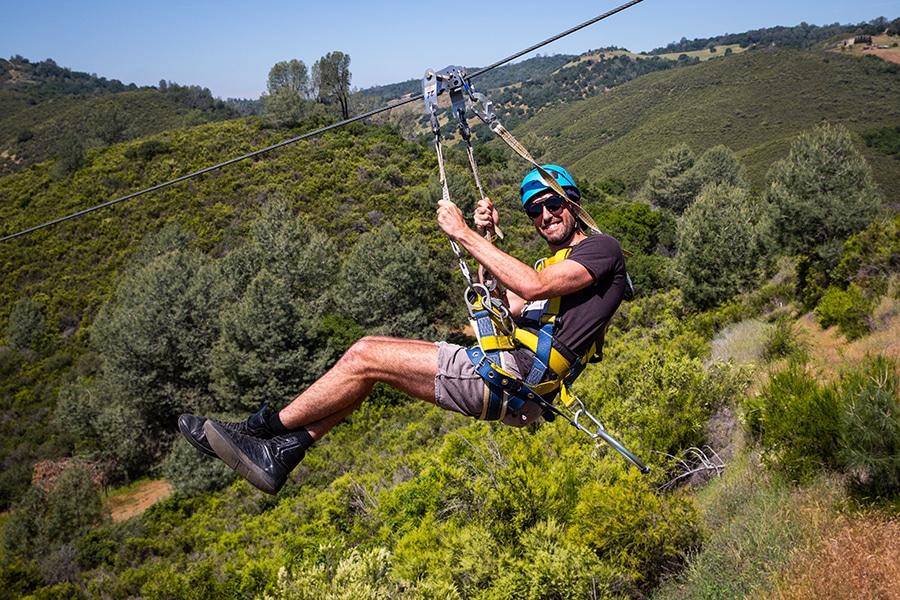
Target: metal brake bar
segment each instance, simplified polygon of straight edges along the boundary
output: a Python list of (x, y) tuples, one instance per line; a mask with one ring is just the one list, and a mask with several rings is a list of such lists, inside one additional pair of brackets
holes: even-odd
[[(600, 438), (607, 443), (627, 460), (645, 474), (649, 472), (650, 468), (622, 444), (610, 435), (601, 424), (598, 419), (586, 410), (579, 400), (580, 409), (573, 411), (573, 417), (571, 421), (574, 426), (587, 434), (593, 439)], [(596, 426), (596, 430), (592, 432), (580, 422), (582, 416), (588, 419)]]
[[(567, 408), (572, 413), (571, 417), (549, 402), (541, 402), (544, 406), (565, 419), (572, 425), (586, 434), (592, 439), (600, 438), (608, 444), (617, 452), (644, 474), (649, 472), (650, 468), (622, 444), (608, 433), (598, 419), (588, 412), (581, 400), (576, 398), (577, 409)], [(582, 419), (586, 419), (597, 428), (593, 431), (581, 423)]]

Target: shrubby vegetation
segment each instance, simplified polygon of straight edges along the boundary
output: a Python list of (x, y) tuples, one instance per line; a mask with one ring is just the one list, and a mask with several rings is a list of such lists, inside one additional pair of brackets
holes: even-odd
[(40, 351), (39, 345), (46, 341), (46, 336), (50, 333), (40, 306), (34, 298), (24, 297), (17, 301), (10, 314), (6, 335), (6, 344), (10, 350), (19, 352)]
[(653, 50), (653, 54), (695, 51), (717, 46), (737, 44), (742, 47), (755, 46), (773, 46), (792, 48), (808, 48), (841, 35), (869, 33), (871, 35), (900, 30), (900, 18), (889, 22), (883, 16), (871, 21), (852, 25), (841, 25), (837, 23), (829, 25), (818, 26), (805, 23), (792, 27), (775, 27), (733, 34), (728, 34), (714, 38), (688, 40), (684, 37), (678, 42), (671, 43), (665, 47)]
[(884, 128), (877, 131), (863, 133), (863, 138), (868, 146), (877, 148), (899, 160), (900, 158), (900, 126), (892, 128)]
[[(16, 571), (22, 569), (37, 581), (43, 580), (44, 585), (66, 588), (78, 578), (77, 548), (93, 529), (109, 520), (103, 500), (85, 464), (72, 460), (51, 487), (32, 486), (16, 503), (12, 515), (4, 525), (2, 532), (2, 546), (5, 556), (15, 557), (12, 570), (3, 569), (5, 579), (9, 578), (10, 587), (5, 587), (2, 593), (22, 594), (29, 590), (16, 580)], [(71, 593), (78, 593), (76, 588)]]
[[(716, 410), (738, 406), (750, 380), (746, 371), (728, 363), (704, 363), (712, 334), (727, 323), (757, 314), (754, 303), (695, 316), (676, 290), (650, 287), (623, 310), (608, 338), (604, 364), (581, 377), (578, 391), (609, 429), (654, 466), (651, 477), (640, 476), (609, 449), (595, 446), (571, 428), (548, 422), (520, 432), (492, 424), (472, 423), (382, 389), (311, 454), (279, 497), (262, 501), (243, 481), (227, 489), (234, 476), (172, 435), (174, 418), (182, 411), (240, 415), (264, 401), (286, 402), (364, 331), (423, 336), (443, 299), (420, 291), (443, 286), (433, 271), (430, 242), (402, 236), (402, 229), (383, 219), (342, 250), (282, 197), (265, 202), (242, 236), (219, 256), (196, 249), (196, 233), (173, 224), (146, 238), (124, 269), (114, 294), (93, 323), (91, 338), (103, 367), (62, 387), (55, 421), (70, 434), (79, 452), (101, 462), (112, 476), (133, 479), (168, 455), (162, 467), (179, 493), (135, 522), (142, 532), (103, 523), (102, 516), (86, 516), (95, 533), (42, 539), (59, 568), (52, 572), (25, 548), (8, 541), (5, 577), (29, 568), (31, 585), (61, 593), (163, 597), (191, 590), (205, 598), (238, 593), (278, 598), (383, 596), (421, 598), (442, 594), (457, 597), (635, 596), (651, 590), (702, 544), (705, 534), (695, 501), (680, 487), (661, 494), (656, 488), (682, 476), (681, 453), (708, 443), (705, 425)], [(744, 402), (750, 430), (757, 433), (771, 465), (796, 477), (839, 466), (839, 442), (842, 425), (836, 391), (823, 391), (797, 368), (779, 374), (764, 394)], [(689, 227), (739, 227), (759, 220), (741, 213), (726, 225), (730, 212), (714, 202), (730, 199), (736, 211), (752, 207), (741, 188), (715, 183), (702, 187), (679, 221), (642, 203), (606, 202), (602, 186), (585, 185), (585, 205), (613, 232), (647, 258), (666, 248), (687, 253)], [(35, 512), (18, 509), (4, 530), (34, 526)], [(700, 237), (689, 247), (721, 256), (722, 241)], [(231, 528), (264, 544), (258, 549), (230, 539)], [(34, 304), (23, 304), (17, 324), (34, 321)], [(513, 240), (529, 232), (513, 217), (507, 233)], [(745, 289), (738, 285), (706, 305), (712, 308)], [(785, 342), (771, 341), (770, 356), (789, 354)], [(853, 467), (863, 482), (870, 466), (857, 457)], [(64, 509), (61, 499), (48, 498), (47, 515)], [(193, 548), (191, 566), (180, 567), (185, 548)], [(421, 194), (434, 195), (433, 183), (422, 183)], [(98, 575), (115, 564), (115, 579)], [(666, 280), (648, 272), (647, 282)], [(740, 244), (752, 249), (753, 235)]]
[[(739, 412), (770, 473), (806, 482), (825, 472), (846, 474), (860, 493), (893, 497), (898, 491), (897, 366), (878, 356), (826, 385), (810, 370), (789, 321), (804, 300), (820, 319), (855, 336), (854, 323), (875, 327), (875, 303), (896, 293), (897, 216), (878, 217), (877, 193), (867, 166), (841, 128), (826, 126), (804, 134), (771, 173), (772, 186), (762, 194), (750, 188), (735, 153), (720, 145), (696, 158), (686, 144), (670, 149), (634, 199), (623, 182), (582, 180), (585, 208), (634, 255), (628, 261), (640, 295), (622, 308), (608, 331), (604, 362), (585, 371), (575, 390), (607, 428), (653, 467), (647, 477), (561, 420), (516, 429), (461, 418), (378, 385), (363, 406), (313, 448), (278, 497), (263, 497), (215, 460), (200, 455), (175, 433), (174, 420), (184, 410), (240, 419), (266, 401), (280, 407), (321, 374), (353, 341), (368, 333), (466, 340), (456, 261), (433, 221), (433, 205), (440, 193), (431, 150), (403, 139), (396, 128), (356, 125), (297, 146), (285, 155), (240, 165), (163, 193), (137, 210), (75, 222), (63, 240), (74, 266), (63, 280), (31, 246), (10, 254), (9, 264), (23, 263), (1, 284), (7, 344), (0, 351), (4, 420), (3, 506), (13, 509), (1, 524), (0, 597), (65, 597), (454, 598), (647, 597), (710, 541), (711, 527), (689, 482), (718, 472), (689, 460), (724, 443), (711, 422)], [(140, 187), (272, 140), (277, 122), (241, 121), (183, 131), (108, 149), (89, 149), (82, 165), (57, 178), (46, 164), (0, 182), (0, 195), (30, 205), (39, 218), (69, 197)], [(113, 524), (85, 467), (100, 464), (115, 484), (162, 473), (177, 492), (136, 518)], [(500, 205), (505, 228), (504, 249), (531, 262), (545, 251), (514, 200)], [(482, 175), (495, 199), (514, 198), (522, 166), (482, 146)], [(753, 359), (743, 362), (711, 350), (715, 335), (744, 323), (758, 323)], [(463, 153), (449, 148), (447, 169), (451, 195), (468, 213), (476, 200)], [(61, 454), (80, 457), (47, 489), (29, 485), (28, 461)], [(805, 239), (784, 220), (805, 220), (821, 237)], [(297, 131), (314, 129), (323, 116), (294, 121)], [(785, 274), (763, 286), (779, 256)], [(34, 200), (22, 192), (39, 185), (46, 191)], [(816, 205), (806, 212), (790, 213), (799, 201)], [(768, 383), (757, 383), (761, 367), (772, 369)], [(71, 290), (69, 299), (46, 293), (56, 288)]]
[(900, 492), (900, 422), (896, 417), (900, 408), (900, 375), (896, 362), (880, 356), (868, 357), (865, 364), (858, 371), (846, 373), (841, 385), (842, 392), (841, 401), (842, 411), (840, 425), (841, 441), (838, 457), (861, 493), (879, 496), (892, 496)]
[[(136, 89), (134, 85), (126, 85), (117, 80), (109, 80), (59, 66), (51, 59), (33, 63), (19, 54), (7, 60), (0, 59), (0, 82), (5, 86), (13, 84), (13, 71), (18, 72), (25, 76), (17, 79), (13, 87), (23, 90), (27, 90), (31, 99), (36, 102), (58, 95), (90, 95), (113, 94)], [(41, 85), (34, 85), (39, 81)]]
[[(507, 127), (515, 127), (539, 110), (599, 94), (608, 89), (628, 82), (646, 74), (700, 63), (699, 59), (684, 57), (674, 60), (657, 57), (636, 57), (613, 52), (596, 60), (574, 61), (543, 77), (532, 75), (522, 81), (516, 80), (506, 84), (499, 93), (493, 93), (490, 97), (498, 109), (497, 115)], [(475, 132), (487, 138), (486, 128), (482, 125), (475, 128)], [(486, 77), (486, 86), (491, 81)]]
[(803, 359), (791, 361), (788, 368), (775, 374), (759, 396), (744, 400), (747, 427), (758, 439), (765, 452), (764, 459), (768, 465), (791, 478), (808, 480), (823, 470), (848, 472), (860, 495), (893, 496), (900, 492), (900, 464), (897, 459), (897, 450), (900, 445), (900, 426), (895, 415), (899, 407), (897, 363), (883, 357), (872, 356), (859, 369), (846, 372), (838, 384), (822, 384)]

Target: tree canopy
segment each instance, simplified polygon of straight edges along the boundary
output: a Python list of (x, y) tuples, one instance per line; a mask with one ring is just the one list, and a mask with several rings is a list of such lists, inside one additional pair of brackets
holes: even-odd
[(766, 206), (757, 199), (751, 197), (746, 189), (725, 183), (706, 185), (696, 200), (685, 211), (678, 224), (678, 252), (676, 268), (681, 278), (681, 286), (686, 303), (698, 309), (708, 309), (730, 299), (739, 293), (754, 289), (760, 282), (765, 271), (766, 262), (775, 250), (771, 241), (771, 222)]
[(352, 75), (349, 69), (350, 61), (350, 56), (340, 51), (334, 51), (327, 54), (314, 63), (312, 70), (312, 77), (314, 88), (317, 93), (317, 99), (327, 105), (336, 104), (339, 108), (341, 117), (345, 120), (349, 118), (350, 84)]
[(801, 135), (793, 142), (788, 157), (774, 163), (768, 173), (767, 201), (773, 205), (777, 213), (775, 225), (779, 243), (785, 252), (809, 255), (830, 268), (837, 264), (843, 243), (852, 235), (862, 230), (877, 214), (881, 205), (880, 195), (875, 184), (870, 166), (854, 145), (849, 132), (844, 126), (825, 124)]

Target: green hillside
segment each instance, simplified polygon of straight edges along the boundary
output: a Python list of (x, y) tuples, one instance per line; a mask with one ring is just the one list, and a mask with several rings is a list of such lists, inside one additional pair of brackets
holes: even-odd
[(152, 135), (157, 133), (237, 117), (237, 112), (221, 101), (213, 99), (209, 90), (198, 87), (167, 84), (163, 89), (140, 88), (59, 67), (51, 60), (33, 63), (19, 56), (8, 61), (0, 59), (0, 176), (17, 172), (38, 163), (55, 158), (63, 151), (74, 144), (81, 150), (106, 146)]
[[(775, 161), (784, 157), (793, 137), (824, 121), (844, 124), (857, 135), (900, 124), (900, 65), (871, 58), (861, 58), (823, 51), (771, 50), (742, 53), (677, 70), (653, 73), (589, 99), (538, 114), (521, 127), (521, 132), (532, 133), (544, 142), (545, 155), (595, 179), (616, 178), (639, 183), (665, 150), (683, 142), (699, 152), (722, 143), (736, 153), (757, 189), (762, 189), (767, 168)], [(865, 153), (886, 196), (894, 201), (900, 200), (900, 163), (888, 156), (867, 148), (860, 138), (859, 148)]]
[[(546, 103), (514, 132), (540, 160), (570, 166), (599, 225), (634, 251), (628, 269), (642, 288), (610, 324), (602, 363), (588, 365), (575, 390), (608, 430), (652, 467), (640, 475), (615, 452), (559, 419), (518, 429), (463, 418), (377, 385), (367, 401), (312, 449), (277, 497), (264, 496), (213, 459), (201, 455), (178, 434), (175, 422), (181, 411), (240, 419), (264, 400), (280, 408), (323, 372), (363, 334), (469, 341), (458, 264), (433, 217), (441, 192), (436, 155), (427, 138), (405, 139), (400, 125), (351, 124), (0, 244), (0, 585), (0, 598), (277, 598), (281, 600), (588, 598), (760, 597), (801, 577), (804, 552), (825, 554), (829, 524), (898, 524), (900, 375), (895, 342), (900, 325), (898, 160), (862, 141), (878, 130), (890, 148), (900, 121), (898, 65), (832, 52), (758, 49), (639, 76), (603, 92), (583, 90)], [(52, 89), (0, 92), (0, 105), (15, 106), (27, 129), (3, 120), (8, 173), (0, 178), (0, 237), (148, 188), (331, 124), (316, 116), (289, 130), (269, 128), (258, 118), (224, 119), (217, 106), (189, 107), (192, 88), (127, 90), (92, 95)], [(892, 205), (837, 250), (830, 268), (767, 243), (759, 263), (714, 262), (746, 268), (753, 283), (702, 309), (689, 303), (675, 240), (685, 226), (732, 224), (748, 243), (739, 253), (712, 226), (697, 258), (755, 256), (757, 213), (741, 210), (757, 201), (743, 186), (707, 186), (692, 199), (708, 211), (682, 215), (630, 198), (621, 181), (639, 185), (666, 150), (686, 141), (697, 155), (722, 143), (733, 150), (758, 191), (767, 172), (807, 132), (824, 121), (846, 125)], [(502, 214), (504, 250), (530, 263), (545, 252), (515, 194), (526, 164), (496, 141), (476, 148), (481, 177)], [(175, 492), (142, 513), (114, 521), (97, 480), (122, 488), (132, 481), (165, 478)], [(452, 198), (469, 214), (477, 198), (466, 155), (450, 142), (445, 161)], [(125, 129), (98, 142), (92, 112), (133, 124), (147, 117), (149, 130)], [(70, 459), (56, 476), (31, 482), (35, 462)], [(80, 159), (61, 169), (65, 136), (78, 142)], [(830, 325), (811, 350), (802, 330)], [(876, 198), (864, 176), (851, 192)], [(830, 200), (856, 197), (837, 184)], [(843, 129), (827, 129), (828, 140), (840, 139)], [(900, 566), (900, 554), (876, 562)], [(854, 149), (835, 160), (842, 171)], [(838, 349), (821, 357), (826, 338)], [(847, 596), (866, 597), (861, 583)]]
[[(22, 293), (40, 294), (47, 299), (46, 311), (62, 330), (84, 333), (77, 324), (87, 325), (109, 294), (117, 273), (144, 236), (172, 222), (183, 223), (196, 233), (196, 246), (210, 252), (224, 252), (255, 216), (260, 203), (276, 195), (290, 195), (323, 232), (340, 240), (353, 239), (383, 217), (397, 218), (408, 205), (409, 187), (428, 181), (432, 155), (423, 147), (405, 142), (388, 131), (356, 126), (224, 168), (209, 174), (7, 242), (2, 248), (4, 278), (0, 286), (0, 327), (4, 327), (11, 307)], [(3, 236), (103, 203), (282, 141), (286, 133), (260, 128), (244, 119), (177, 130), (148, 140), (89, 151), (84, 166), (64, 181), (52, 180), (52, 162), (0, 179), (0, 219)], [(416, 206), (417, 219), (429, 211), (425, 206)]]

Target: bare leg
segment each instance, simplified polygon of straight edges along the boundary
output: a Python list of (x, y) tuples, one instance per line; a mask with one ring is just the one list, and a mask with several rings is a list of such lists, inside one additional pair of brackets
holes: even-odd
[(414, 397), (434, 403), (434, 380), (437, 373), (438, 346), (431, 342), (383, 337), (364, 337), (353, 345), (329, 371), (280, 411), (279, 416), (283, 424), (289, 429), (306, 428), (314, 439), (319, 439), (340, 421), (360, 406), (376, 382), (382, 382)]

